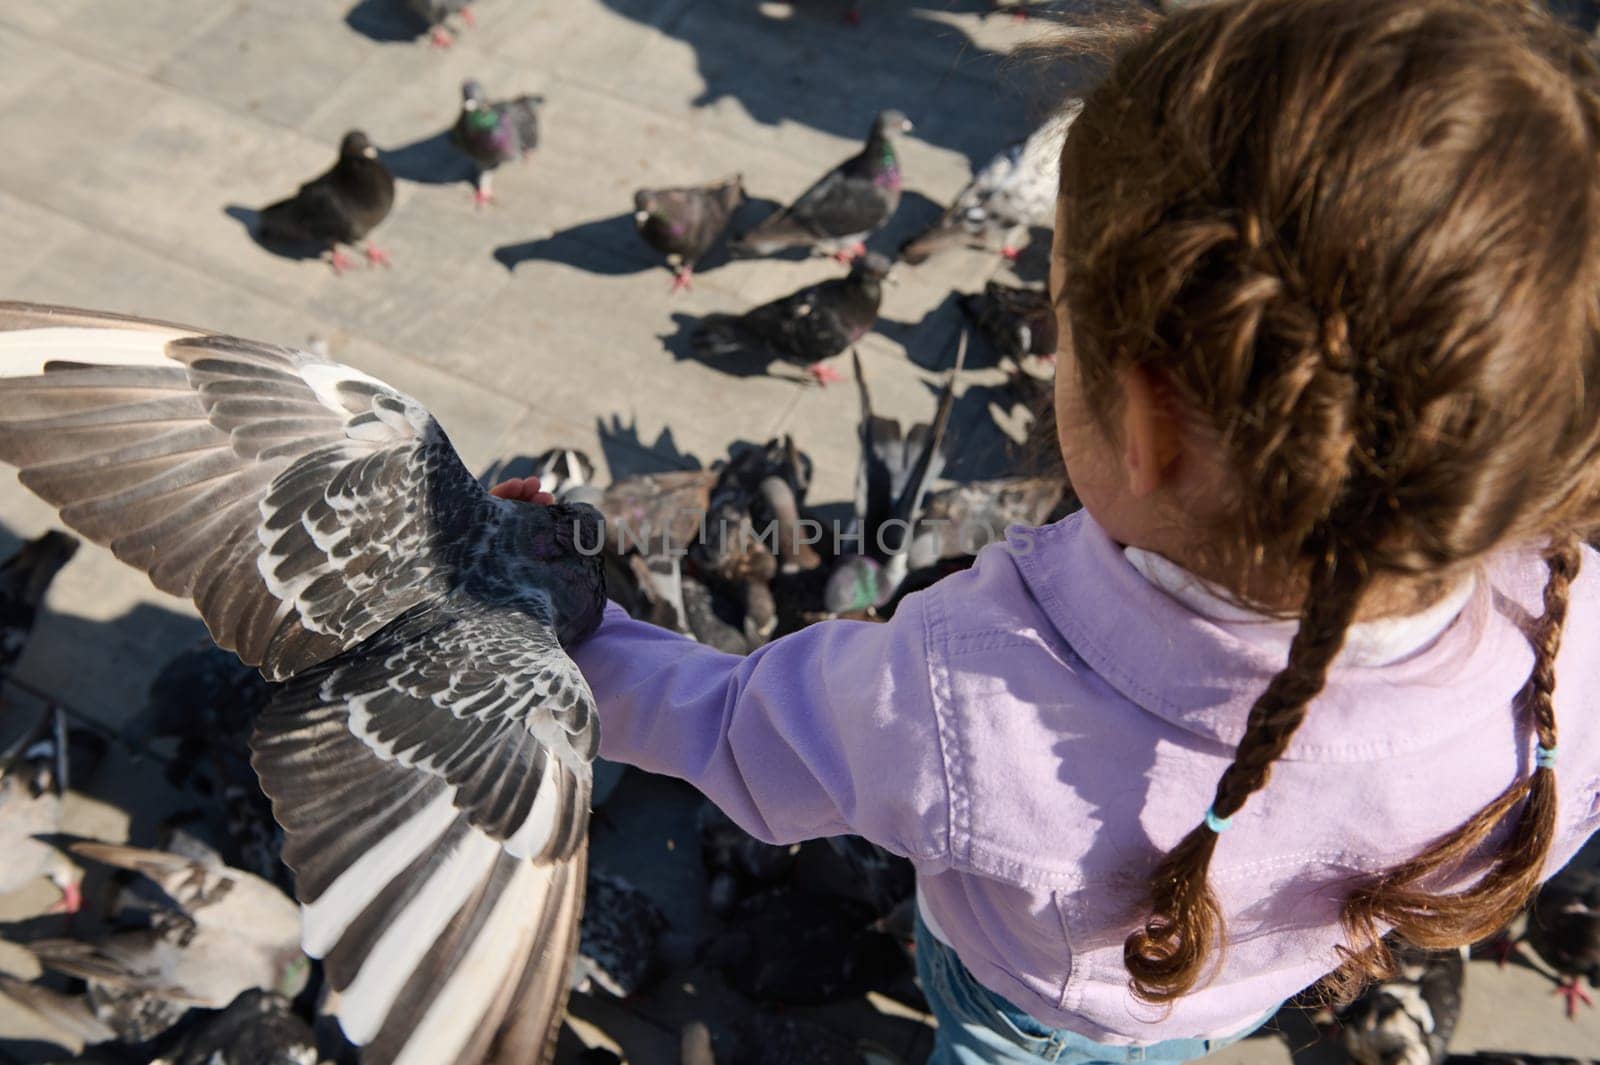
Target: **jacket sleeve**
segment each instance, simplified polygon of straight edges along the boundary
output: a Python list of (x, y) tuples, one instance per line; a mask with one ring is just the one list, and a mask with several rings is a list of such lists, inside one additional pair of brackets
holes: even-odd
[(887, 624), (836, 620), (813, 625), (741, 657), (719, 652), (680, 635), (634, 620), (613, 603), (596, 633), (572, 651), (593, 691), (600, 719), (602, 756), (682, 779), (697, 787), (749, 833), (774, 844), (851, 832), (919, 862), (938, 862), (949, 853), (948, 781), (933, 700), (924, 612), (925, 593), (908, 597)]

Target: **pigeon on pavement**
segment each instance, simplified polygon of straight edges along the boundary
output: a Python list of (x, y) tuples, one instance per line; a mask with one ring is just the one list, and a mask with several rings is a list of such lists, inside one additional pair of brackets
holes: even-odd
[(473, 161), (477, 168), (475, 202), (480, 208), (493, 199), (491, 175), (502, 163), (524, 158), (537, 147), (539, 136), (538, 108), (544, 102), (542, 97), (529, 94), (497, 102), (490, 102), (475, 79), (463, 82), (461, 110), (451, 133), (452, 142)]
[(275, 884), (213, 861), (198, 861), (174, 854), (105, 843), (81, 842), (70, 847), (76, 856), (142, 875), (159, 890), (159, 902), (149, 902), (141, 914), (119, 914), (111, 929), (90, 939), (43, 939), (24, 944), (44, 968), (88, 981), (90, 1007), (128, 1043), (151, 1038), (176, 1022), (190, 1008), (221, 1009), (247, 989), (267, 989), (293, 996), (304, 987), (311, 966), (299, 948), (299, 922), (295, 905)]
[(787, 208), (780, 209), (733, 243), (735, 254), (765, 256), (793, 247), (815, 248), (845, 261), (865, 253), (864, 240), (888, 222), (899, 204), (903, 177), (895, 142), (913, 126), (901, 112), (887, 109), (877, 116), (863, 149), (820, 179)]
[(1030, 355), (1054, 359), (1058, 345), (1057, 324), (1054, 307), (1045, 291), (1030, 287), (1008, 285), (997, 281), (989, 281), (981, 295), (965, 295), (958, 301), (962, 310), (999, 355), (1017, 362)]
[(369, 242), (362, 244), (369, 233), (387, 217), (393, 205), (395, 190), (394, 177), (364, 133), (352, 130), (343, 137), (336, 163), (329, 171), (303, 184), (294, 196), (267, 206), (260, 213), (260, 236), (264, 243), (327, 245), (330, 264), (338, 274), (352, 265), (339, 245), (361, 245), (369, 266), (390, 265), (390, 255)]
[(206, 1017), (185, 1033), (174, 1047), (152, 1061), (150, 1065), (317, 1065), (321, 1061), (314, 1032), (302, 1019), (293, 1013), (290, 1000), (275, 992), (249, 988), (243, 992), (223, 1011)]
[(1564, 997), (1568, 1019), (1574, 1018), (1579, 1004), (1594, 1006), (1593, 998), (1582, 985), (1585, 980), (1593, 987), (1600, 987), (1600, 871), (1571, 864), (1545, 883), (1537, 895), (1529, 915), (1525, 939), (1538, 955), (1558, 972), (1560, 983), (1556, 991)]
[(468, 27), (475, 25), (475, 18), (470, 5), (473, 0), (406, 0), (407, 5), (412, 12), (425, 22), (430, 31), (430, 42), (434, 48), (448, 48), (454, 43), (454, 39), (446, 23), (452, 15), (458, 15)]
[(1460, 1016), (1466, 963), (1464, 951), (1426, 951), (1402, 944), (1395, 952), (1399, 973), (1369, 988), (1358, 1000), (1338, 1011), (1345, 1049), (1357, 1065), (1441, 1065)]
[(560, 1021), (581, 904), (592, 759), (598, 739), (592, 695), (564, 649), (597, 627), (604, 603), (599, 512), (579, 504), (533, 505), (492, 497), (467, 470), (437, 422), (414, 400), (356, 369), (281, 347), (174, 326), (59, 308), (0, 303), (0, 460), (20, 467), (22, 483), (61, 509), (67, 524), (147, 573), (161, 590), (192, 598), (215, 640), (282, 685), (256, 724), (253, 761), (285, 834), (284, 860), (295, 873), (304, 950), (322, 959), (335, 995), (330, 1009), (367, 1064), (537, 1059), (552, 1043)]
[(1083, 108), (1082, 100), (1074, 100), (1024, 140), (1011, 144), (978, 171), (936, 223), (901, 247), (901, 257), (909, 264), (920, 264), (941, 250), (959, 246), (987, 249), (997, 248), (1007, 259), (1015, 259), (1030, 227), (1053, 228), (1059, 187), (1060, 155), (1069, 128)]
[(747, 200), (740, 175), (699, 186), (638, 190), (635, 194), (635, 223), (642, 238), (651, 246), (665, 255), (668, 265), (674, 270), (673, 293), (688, 288), (696, 265), (726, 232), (735, 214)]
[(841, 379), (838, 373), (823, 361), (848, 349), (873, 328), (882, 299), (882, 286), (890, 271), (890, 261), (875, 253), (869, 253), (854, 262), (848, 278), (826, 280), (760, 306), (740, 316), (710, 315), (702, 321), (692, 340), (698, 355), (708, 360), (755, 355), (770, 364), (774, 359), (800, 365), (821, 385)]

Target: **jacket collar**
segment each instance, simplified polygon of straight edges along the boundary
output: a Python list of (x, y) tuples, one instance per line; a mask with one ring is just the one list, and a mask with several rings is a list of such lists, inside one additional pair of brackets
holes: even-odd
[[(1264, 625), (1257, 619), (1208, 617), (1148, 581), (1086, 512), (1081, 511), (1048, 527), (1008, 533), (1017, 566), (1032, 596), (1063, 638), (1090, 668), (1135, 705), (1196, 736), (1235, 747), (1254, 701), (1285, 663), (1294, 626)], [(1429, 643), (1402, 660), (1381, 666), (1357, 664), (1346, 654), (1335, 660), (1326, 686), (1287, 748), (1285, 758), (1316, 761), (1364, 760), (1432, 747), (1504, 715), (1532, 669), (1532, 652), (1520, 627), (1501, 611), (1491, 571), (1479, 577), (1456, 617)]]

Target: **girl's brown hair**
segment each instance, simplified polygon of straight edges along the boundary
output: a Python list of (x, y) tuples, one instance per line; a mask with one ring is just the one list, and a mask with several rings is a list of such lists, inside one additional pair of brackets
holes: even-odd
[[(1454, 579), (1498, 547), (1542, 544), (1549, 567), (1543, 613), (1530, 636), (1538, 659), (1518, 704), (1541, 748), (1556, 749), (1553, 670), (1581, 536), (1595, 528), (1600, 419), (1600, 126), (1596, 70), (1580, 40), (1529, 6), (1491, 0), (1220, 0), (1178, 13), (1124, 51), (1090, 95), (1062, 153), (1064, 288), (1076, 364), (1090, 409), (1114, 409), (1119, 371), (1140, 366), (1217, 447), (1232, 475), (1216, 541), (1233, 545), (1240, 595), (1267, 576), (1304, 592), (1287, 664), (1255, 702), (1233, 761), (1216, 786), (1212, 813), (1230, 819), (1263, 786), (1323, 683), (1365, 596), (1376, 586)], [(1532, 767), (1470, 821), (1411, 860), (1356, 887), (1343, 906), (1348, 947), (1336, 994), (1386, 970), (1385, 927), (1426, 948), (1464, 945), (1501, 927), (1537, 886), (1557, 816), (1553, 769)], [(1206, 878), (1218, 835), (1201, 823), (1159, 862), (1149, 881), (1149, 916), (1125, 943), (1134, 993), (1167, 1003), (1196, 986), (1221, 935), (1222, 916)]]

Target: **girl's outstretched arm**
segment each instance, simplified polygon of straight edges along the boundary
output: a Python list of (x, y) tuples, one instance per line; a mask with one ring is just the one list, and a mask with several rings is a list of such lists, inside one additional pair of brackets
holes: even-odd
[(572, 653), (594, 692), (600, 716), (602, 756), (689, 781), (752, 835), (775, 844), (853, 832), (895, 852), (923, 862), (940, 862), (949, 851), (949, 807), (945, 757), (936, 715), (924, 607), (934, 590), (906, 598), (887, 624), (835, 620), (813, 625), (743, 656), (727, 654), (630, 617), (616, 604), (609, 605), (603, 624)]

